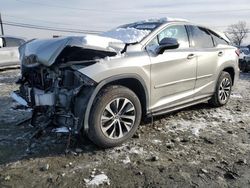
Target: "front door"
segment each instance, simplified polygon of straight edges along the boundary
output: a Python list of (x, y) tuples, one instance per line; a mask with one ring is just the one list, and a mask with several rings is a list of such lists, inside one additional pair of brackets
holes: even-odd
[(149, 53), (151, 61), (151, 111), (159, 111), (169, 107), (179, 105), (192, 100), (196, 77), (197, 58), (194, 49), (190, 48), (188, 35), (186, 29), (185, 25), (173, 25), (168, 27), (162, 31), (148, 44), (147, 49), (150, 50), (153, 48), (157, 47), (158, 43), (164, 38), (175, 38), (180, 45), (178, 49), (167, 50), (162, 54), (156, 55), (158, 54)]

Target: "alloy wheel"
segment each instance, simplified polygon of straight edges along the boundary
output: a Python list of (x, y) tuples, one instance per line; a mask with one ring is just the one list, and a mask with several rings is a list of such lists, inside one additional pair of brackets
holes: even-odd
[(219, 89), (219, 98), (222, 102), (226, 102), (228, 99), (230, 95), (231, 89), (231, 83), (229, 79), (228, 78), (224, 78), (221, 83)]
[(123, 137), (131, 130), (134, 125), (136, 116), (136, 112), (135, 107), (131, 101), (129, 99), (125, 98), (116, 98), (106, 105), (106, 106), (101, 117), (101, 129), (104, 135), (109, 138), (112, 139), (119, 139)]

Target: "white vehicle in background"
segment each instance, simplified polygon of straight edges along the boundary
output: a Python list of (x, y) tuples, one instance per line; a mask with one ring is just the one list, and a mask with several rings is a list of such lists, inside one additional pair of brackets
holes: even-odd
[(0, 36), (0, 67), (13, 66), (19, 65), (19, 54), (18, 47), (24, 43), (25, 43), (25, 39), (21, 38), (19, 38), (11, 36)]

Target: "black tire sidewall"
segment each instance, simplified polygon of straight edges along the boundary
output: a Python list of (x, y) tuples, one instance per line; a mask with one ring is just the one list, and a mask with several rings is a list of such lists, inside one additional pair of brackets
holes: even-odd
[[(219, 104), (220, 106), (221, 104), (221, 106), (226, 104), (228, 101), (230, 97), (232, 89), (232, 81), (231, 77), (229, 73), (223, 71), (220, 76), (218, 80), (218, 81), (216, 89), (216, 96), (218, 97), (216, 97)], [(222, 82), (224, 78), (228, 78), (230, 82), (230, 88), (229, 95), (226, 101), (222, 102), (224, 101), (221, 101), (219, 94), (219, 89)]]
[[(96, 98), (93, 106), (91, 112), (89, 120), (89, 127), (88, 134), (90, 139), (96, 144), (101, 147), (107, 148), (116, 146), (131, 138), (136, 131), (139, 124), (140, 124), (142, 112), (140, 102), (138, 98), (134, 92), (127, 88), (122, 86), (111, 86), (109, 87), (104, 89), (100, 92)], [(123, 137), (119, 139), (111, 139), (105, 136), (102, 131), (101, 128), (101, 117), (105, 108), (107, 104), (118, 97), (121, 98), (126, 98), (130, 100), (133, 104), (135, 108), (136, 116), (135, 122), (134, 125), (130, 131)]]

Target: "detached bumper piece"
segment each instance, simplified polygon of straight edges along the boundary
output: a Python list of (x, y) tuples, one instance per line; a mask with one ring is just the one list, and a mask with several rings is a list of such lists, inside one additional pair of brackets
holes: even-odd
[(11, 93), (11, 96), (13, 100), (14, 100), (21, 105), (26, 106), (28, 106), (28, 104), (26, 100), (21, 96), (20, 96), (18, 91), (15, 91)]

